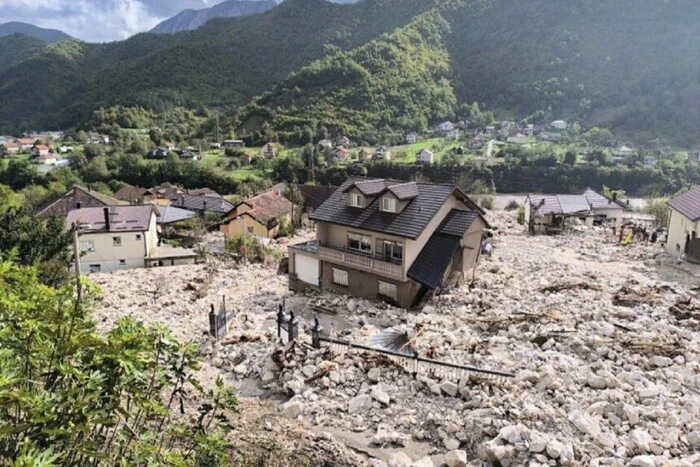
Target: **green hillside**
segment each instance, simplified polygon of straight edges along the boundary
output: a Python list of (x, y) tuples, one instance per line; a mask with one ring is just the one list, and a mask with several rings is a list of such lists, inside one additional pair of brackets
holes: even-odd
[[(352, 136), (426, 129), (438, 119), (464, 117), (461, 105), (477, 102), (501, 117), (545, 122), (560, 118), (580, 121), (585, 125), (602, 124), (641, 140), (665, 136), (682, 145), (698, 144), (697, 122), (700, 118), (700, 63), (694, 59), (700, 49), (700, 3), (693, 0), (652, 1), (540, 0), (368, 0), (352, 5), (339, 5), (320, 0), (288, 0), (269, 11), (249, 17), (213, 20), (198, 30), (170, 35), (141, 34), (124, 41), (103, 45), (63, 42), (11, 59), (0, 72), (0, 132), (27, 127), (66, 127), (88, 123), (95, 109), (114, 105), (139, 106), (159, 111), (175, 106), (224, 109), (232, 117), (224, 121), (241, 134), (265, 136), (272, 131), (293, 142), (322, 127)], [(0, 55), (18, 56), (17, 51), (1, 49)]]

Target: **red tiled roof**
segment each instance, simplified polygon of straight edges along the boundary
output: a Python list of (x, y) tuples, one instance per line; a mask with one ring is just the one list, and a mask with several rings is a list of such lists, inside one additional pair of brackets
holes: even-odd
[(146, 194), (148, 190), (144, 188), (133, 186), (128, 185), (123, 187), (115, 194), (115, 198), (126, 201), (131, 202), (135, 202), (141, 198)]
[(692, 188), (686, 192), (668, 201), (669, 206), (679, 212), (684, 216), (693, 221), (700, 219), (700, 185)]
[(246, 213), (261, 222), (266, 222), (271, 219), (283, 216), (291, 213), (292, 209), (292, 203), (284, 197), (279, 195), (274, 191), (269, 191), (245, 201), (252, 209)]
[[(90, 233), (107, 232), (137, 232), (146, 231), (150, 228), (151, 215), (159, 213), (153, 205), (140, 205), (138, 206), (124, 206), (96, 207), (76, 209), (69, 212), (65, 222), (66, 228), (70, 228), (73, 223), (80, 223), (82, 232)], [(108, 210), (109, 222), (109, 228), (106, 227), (105, 210)]]

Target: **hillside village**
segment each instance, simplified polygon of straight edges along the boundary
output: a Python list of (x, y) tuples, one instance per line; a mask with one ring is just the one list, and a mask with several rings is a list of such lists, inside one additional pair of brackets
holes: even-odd
[[(265, 423), (261, 433), (241, 437), (240, 443), (258, 443), (269, 433), (291, 457), (306, 449), (319, 459), (333, 455), (335, 465), (411, 466), (520, 465), (575, 465), (692, 466), (700, 462), (700, 380), (698, 376), (700, 304), (697, 294), (696, 233), (700, 210), (697, 188), (669, 201), (670, 224), (658, 228), (655, 219), (632, 209), (625, 200), (588, 190), (578, 195), (528, 195), (522, 210), (485, 209), (455, 186), (355, 177), (336, 187), (299, 187), (301, 203), (289, 201), (290, 187), (279, 185), (233, 204), (210, 189), (187, 190), (174, 187), (125, 187), (112, 198), (78, 186), (44, 208), (40, 216), (64, 216), (66, 229), (77, 229), (81, 269), (103, 292), (94, 316), (104, 330), (124, 316), (167, 327), (180, 339), (197, 341), (205, 362), (198, 374), (207, 385), (222, 375), (259, 419), (255, 422), (244, 415), (240, 424)], [(279, 438), (290, 422), (304, 441), (296, 446)], [(641, 233), (661, 232), (652, 238)]]

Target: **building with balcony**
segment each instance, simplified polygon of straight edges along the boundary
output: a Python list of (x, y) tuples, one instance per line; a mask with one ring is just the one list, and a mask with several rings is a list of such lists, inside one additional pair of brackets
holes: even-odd
[(317, 240), (289, 246), (290, 289), (297, 291), (312, 288), (337, 292), (370, 299), (385, 299), (405, 308), (414, 306), (427, 294), (465, 276), (478, 263), (483, 230), (489, 226), (480, 207), (457, 188), (449, 185), (437, 185), (381, 179), (349, 179), (340, 187), (309, 217), (316, 222)]

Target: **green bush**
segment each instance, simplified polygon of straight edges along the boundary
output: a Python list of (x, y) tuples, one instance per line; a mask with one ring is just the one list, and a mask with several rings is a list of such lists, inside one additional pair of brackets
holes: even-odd
[(495, 204), (494, 199), (493, 197), (489, 196), (484, 196), (480, 199), (479, 203), (481, 207), (487, 210), (491, 210), (493, 209)]
[(651, 197), (646, 200), (646, 204), (644, 210), (645, 213), (655, 216), (655, 225), (658, 227), (662, 227), (664, 228), (668, 226), (669, 216), (669, 209), (666, 203), (668, 199), (659, 198), (655, 197)]
[[(150, 328), (130, 318), (121, 319), (105, 336), (97, 332), (88, 307), (97, 299), (97, 289), (86, 282), (82, 284), (82, 294), (77, 294), (74, 287), (55, 288), (40, 284), (36, 267), (20, 266), (10, 262), (0, 262), (0, 398), (0, 465), (85, 465), (102, 466), (125, 465), (230, 465), (233, 448), (222, 438), (231, 426), (230, 416), (237, 404), (233, 391), (218, 380), (214, 389), (205, 390), (194, 377), (199, 366), (199, 353), (196, 344), (179, 344), (165, 328)], [(186, 404), (194, 409), (191, 417), (184, 417)], [(201, 394), (198, 405), (192, 405), (196, 392)]]
[(257, 236), (243, 234), (245, 235), (235, 235), (228, 238), (226, 242), (226, 251), (235, 254), (237, 259), (240, 261), (246, 261), (252, 263), (263, 263), (267, 257), (272, 255), (271, 250), (262, 243)]
[(523, 225), (525, 224), (525, 208), (523, 207), (519, 207), (518, 209), (517, 216), (517, 220), (518, 224)]

